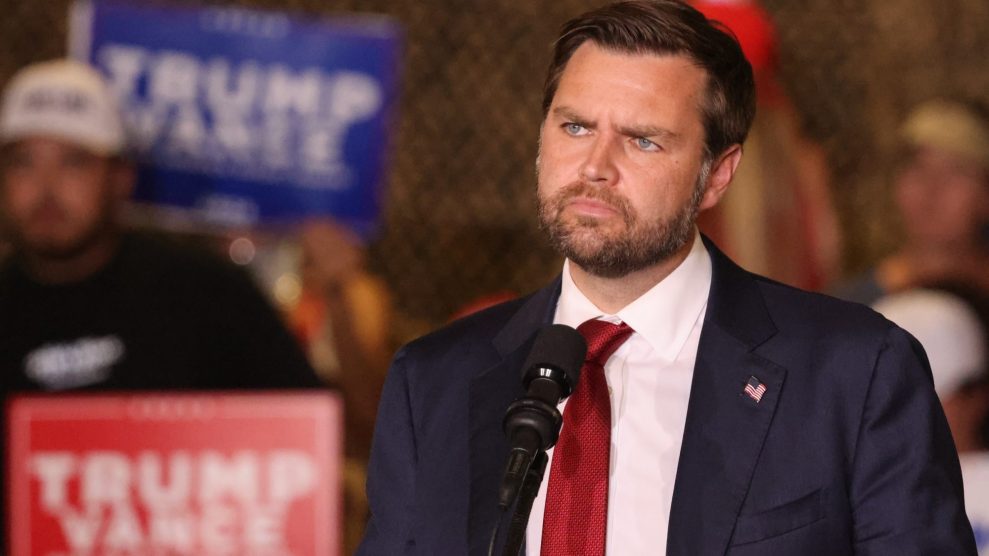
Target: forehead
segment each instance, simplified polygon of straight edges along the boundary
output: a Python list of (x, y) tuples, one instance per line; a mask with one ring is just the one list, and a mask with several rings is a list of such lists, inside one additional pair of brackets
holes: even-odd
[(581, 111), (608, 112), (617, 117), (647, 117), (651, 114), (677, 120), (699, 120), (707, 82), (707, 73), (688, 56), (679, 54), (660, 55), (649, 53), (624, 53), (602, 47), (589, 40), (577, 48), (563, 70), (552, 106), (565, 106)]
[(954, 172), (972, 174), (977, 174), (982, 177), (989, 173), (989, 169), (980, 162), (969, 156), (947, 149), (934, 146), (917, 146), (907, 150), (901, 165), (909, 167), (926, 167), (945, 172)]
[(3, 153), (42, 153), (56, 155), (84, 155), (99, 159), (108, 159), (109, 157), (95, 152), (86, 147), (56, 136), (42, 135), (32, 135), (14, 140), (0, 146)]

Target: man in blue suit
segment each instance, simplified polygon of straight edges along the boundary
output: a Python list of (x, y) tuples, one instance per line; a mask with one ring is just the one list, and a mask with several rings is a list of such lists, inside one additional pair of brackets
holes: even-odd
[[(621, 336), (599, 363), (598, 387), (588, 364), (564, 410), (564, 424), (526, 530), (525, 554), (634, 554), (709, 555), (975, 554), (974, 539), (964, 514), (957, 456), (934, 390), (924, 352), (911, 336), (866, 308), (791, 288), (741, 270), (695, 230), (696, 215), (721, 199), (739, 163), (755, 105), (752, 72), (735, 39), (687, 5), (668, 0), (622, 2), (584, 14), (563, 26), (546, 83), (538, 168), (539, 221), (567, 261), (555, 282), (526, 298), (493, 307), (407, 345), (397, 354), (383, 392), (371, 457), (368, 488), (372, 514), (360, 554), (486, 554), (493, 524), (509, 519), (497, 510), (497, 492), (509, 448), (500, 424), (508, 404), (524, 394), (518, 375), (537, 331), (553, 321), (589, 330), (608, 328)], [(586, 415), (607, 416), (603, 429), (591, 429)]]

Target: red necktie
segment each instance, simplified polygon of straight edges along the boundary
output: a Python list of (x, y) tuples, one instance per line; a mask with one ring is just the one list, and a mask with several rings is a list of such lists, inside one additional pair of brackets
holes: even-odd
[(577, 327), (588, 343), (587, 355), (577, 385), (564, 410), (564, 425), (553, 455), (546, 500), (540, 556), (600, 556), (605, 555), (608, 499), (611, 417), (610, 397), (604, 373), (604, 366), (610, 356), (634, 331), (626, 324), (617, 325), (599, 320), (590, 320)]

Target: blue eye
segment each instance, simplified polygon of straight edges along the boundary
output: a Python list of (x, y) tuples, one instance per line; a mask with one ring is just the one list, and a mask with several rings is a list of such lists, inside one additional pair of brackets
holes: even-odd
[(585, 134), (587, 130), (584, 126), (576, 123), (570, 122), (563, 124), (563, 128), (566, 133), (572, 136), (579, 136)]
[(635, 143), (638, 148), (642, 150), (649, 151), (658, 150), (658, 145), (646, 138), (638, 137), (640, 138), (635, 138)]

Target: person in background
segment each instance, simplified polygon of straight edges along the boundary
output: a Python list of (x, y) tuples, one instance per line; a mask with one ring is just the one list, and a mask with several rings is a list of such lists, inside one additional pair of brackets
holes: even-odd
[(989, 241), (986, 234), (989, 223), (989, 120), (980, 107), (952, 100), (934, 100), (919, 105), (906, 118), (899, 132), (901, 148), (899, 168), (893, 183), (892, 197), (899, 216), (903, 234), (901, 246), (866, 273), (838, 286), (833, 293), (845, 299), (870, 304), (886, 293), (901, 291), (922, 284), (942, 280), (967, 282), (989, 293)]
[(76, 62), (59, 60), (29, 66), (16, 74), (5, 89), (0, 107), (0, 224), (13, 252), (0, 263), (0, 396), (26, 392), (58, 392), (72, 390), (144, 390), (313, 388), (321, 384), (276, 312), (243, 271), (208, 254), (125, 230), (120, 215), (134, 185), (135, 173), (126, 156), (126, 141), (120, 115), (105, 83), (94, 69)]
[(368, 512), (367, 498), (364, 491), (368, 457), (379, 397), (393, 347), (391, 339), (392, 306), (390, 293), (383, 281), (366, 270), (366, 252), (362, 241), (355, 233), (334, 221), (325, 218), (302, 223), (296, 237), (300, 251), (301, 296), (289, 315), (290, 327), (302, 341), (310, 361), (321, 378), (339, 391), (344, 401), (345, 438), (344, 497), (345, 518), (344, 533), (344, 553), (353, 554), (363, 534)]
[(120, 116), (102, 79), (92, 68), (72, 61), (52, 61), (25, 68), (12, 79), (4, 94), (0, 116), (0, 216), (13, 251), (0, 270), (0, 355), (5, 391), (54, 391), (85, 388), (238, 388), (312, 387), (320, 384), (305, 358), (273, 309), (243, 272), (213, 256), (124, 230), (120, 213), (132, 190), (135, 174), (125, 155), (125, 138)]
[(323, 380), (339, 387), (348, 403), (348, 429), (353, 431), (353, 446), (349, 449), (352, 455), (366, 460), (377, 407), (376, 401), (383, 382), (391, 351), (389, 329), (391, 317), (390, 295), (383, 281), (366, 270), (365, 251), (361, 241), (352, 231), (333, 221), (323, 219), (306, 222), (300, 228), (298, 239), (301, 249), (302, 298), (292, 319), (293, 329), (306, 340), (310, 360)]
[(989, 407), (989, 376), (988, 341), (983, 298), (954, 286), (941, 286), (946, 289), (918, 288), (883, 296), (872, 306), (883, 315), (915, 336), (924, 348), (930, 360), (935, 389), (944, 409), (960, 459), (965, 489), (966, 510), (972, 523), (980, 553), (989, 555), (989, 447), (985, 436)]

